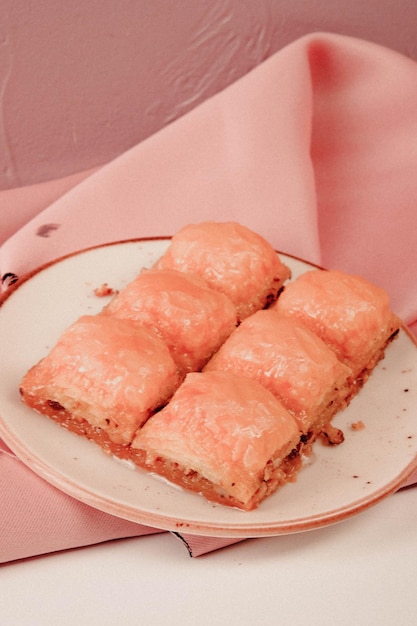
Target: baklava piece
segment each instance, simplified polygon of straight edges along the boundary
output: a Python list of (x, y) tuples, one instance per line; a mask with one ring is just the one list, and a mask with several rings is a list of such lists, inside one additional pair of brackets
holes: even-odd
[(130, 444), (136, 432), (157, 409), (166, 403), (181, 382), (177, 367), (163, 341), (154, 333), (131, 321), (97, 315), (93, 316), (83, 316), (63, 332), (56, 344), (42, 360), (28, 371), (21, 382), (20, 389), (22, 400), (30, 407), (54, 420), (70, 430), (95, 442), (105, 450), (123, 458), (127, 458)]
[(292, 416), (274, 396), (257, 382), (235, 374), (220, 372), (190, 373), (166, 406), (151, 418), (138, 433), (132, 444), (132, 458), (139, 466), (187, 489), (204, 495), (208, 500), (245, 510), (255, 509), (262, 500), (288, 481), (294, 480), (302, 464), (298, 450), (299, 438), (298, 426)]
[(315, 333), (333, 350), (340, 360), (349, 366), (353, 373), (351, 390), (353, 395), (360, 389), (378, 362), (383, 358), (386, 347), (398, 333), (400, 326), (399, 318), (391, 311), (388, 294), (381, 288), (372, 284), (360, 276), (351, 275), (337, 270), (323, 270), (317, 269), (306, 272), (287, 285), (272, 309), (277, 313), (297, 319)]
[(262, 237), (248, 228), (235, 222), (204, 222), (187, 225), (174, 235), (166, 252), (156, 263), (156, 267), (175, 269), (200, 275), (210, 287), (227, 295), (237, 308), (239, 321), (258, 310), (263, 308), (275, 300), (284, 283), (290, 276), (290, 270), (280, 259), (273, 247)]
[(235, 328), (237, 323), (236, 309), (228, 297), (209, 288), (200, 277), (173, 270), (145, 270), (119, 292), (103, 310), (103, 314), (133, 320), (158, 333), (168, 347), (175, 361), (184, 373), (200, 370)]
[(243, 321), (208, 363), (204, 371), (214, 371), (235, 372), (257, 381), (274, 394), (295, 418), (301, 431), (303, 440), (310, 445), (330, 422), (335, 413), (345, 407), (351, 370), (338, 360), (334, 352), (327, 347), (321, 339), (300, 323), (290, 318), (281, 317), (271, 310), (259, 311)]

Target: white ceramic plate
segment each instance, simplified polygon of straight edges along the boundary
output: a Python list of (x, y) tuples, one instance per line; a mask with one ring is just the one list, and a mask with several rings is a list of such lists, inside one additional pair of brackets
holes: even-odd
[[(107, 299), (95, 296), (94, 289), (105, 283), (119, 290), (144, 267), (152, 264), (163, 252), (168, 244), (168, 239), (149, 239), (110, 244), (78, 253), (49, 264), (17, 284), (15, 289), (0, 304), (1, 377), (0, 394), (0, 434), (20, 459), (42, 477), (68, 494), (96, 508), (123, 518), (167, 530), (214, 536), (235, 537), (252, 537), (274, 535), (310, 530), (340, 521), (369, 507), (397, 489), (417, 466), (417, 350), (411, 336), (403, 329), (359, 395), (333, 422), (345, 432), (345, 443), (332, 449), (316, 443), (314, 455), (300, 473), (297, 482), (287, 485), (265, 501), (255, 511), (245, 512), (209, 503), (202, 497), (181, 490), (139, 470), (134, 470), (109, 457), (97, 446), (69, 432), (23, 405), (19, 398), (18, 386), (23, 374), (50, 349), (63, 330), (82, 314), (93, 314), (101, 310)], [(282, 254), (281, 258), (291, 267), (294, 277), (312, 267), (307, 263)], [(361, 419), (366, 428), (355, 432), (350, 425)]]

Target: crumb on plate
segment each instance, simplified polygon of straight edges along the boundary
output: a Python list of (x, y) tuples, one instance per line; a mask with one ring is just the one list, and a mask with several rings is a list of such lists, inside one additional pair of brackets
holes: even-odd
[(103, 297), (115, 294), (116, 292), (115, 290), (106, 283), (103, 283), (101, 286), (94, 289), (94, 294), (98, 297)]

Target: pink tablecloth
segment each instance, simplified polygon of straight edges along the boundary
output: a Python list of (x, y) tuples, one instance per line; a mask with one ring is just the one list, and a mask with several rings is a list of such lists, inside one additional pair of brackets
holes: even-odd
[[(237, 220), (264, 235), (277, 249), (326, 266), (361, 274), (389, 291), (393, 308), (412, 328), (417, 329), (417, 107), (417, 63), (391, 51), (360, 40), (327, 34), (311, 34), (286, 47), (223, 92), (102, 168), (32, 187), (0, 193), (0, 269), (4, 292), (15, 279), (46, 261), (92, 245), (135, 237), (169, 235), (186, 223), (208, 220)], [(161, 532), (106, 515), (64, 495), (30, 472), (2, 442), (0, 446), (0, 563), (115, 538)], [(183, 536), (193, 556), (230, 544), (231, 540)]]

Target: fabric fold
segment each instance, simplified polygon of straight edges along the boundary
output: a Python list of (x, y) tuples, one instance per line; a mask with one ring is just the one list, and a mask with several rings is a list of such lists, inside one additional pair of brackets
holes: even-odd
[[(291, 43), (225, 90), (106, 165), (57, 181), (0, 193), (0, 269), (4, 292), (17, 277), (70, 252), (113, 241), (142, 237), (171, 235), (187, 223), (208, 220), (237, 220), (266, 237), (276, 249), (314, 263), (362, 275), (389, 291), (393, 308), (415, 332), (417, 325), (417, 212), (417, 181), (414, 171), (417, 160), (417, 64), (412, 60), (372, 43), (333, 34), (315, 33)], [(0, 446), (0, 563), (122, 537), (130, 537), (162, 532), (110, 516), (69, 498), (29, 471), (1, 441)], [(238, 540), (180, 535), (192, 557), (232, 544)], [(417, 481), (417, 473), (406, 482), (410, 485)]]

